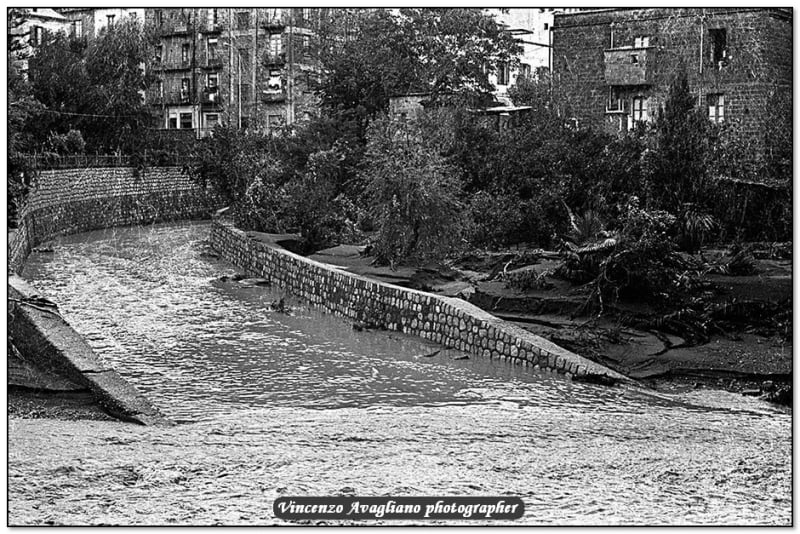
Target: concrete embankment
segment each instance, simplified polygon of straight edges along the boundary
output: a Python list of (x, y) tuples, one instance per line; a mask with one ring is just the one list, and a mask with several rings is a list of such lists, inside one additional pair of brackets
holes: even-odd
[(507, 358), (518, 364), (571, 376), (603, 375), (618, 380), (628, 380), (625, 376), (562, 348), (547, 340), (500, 319), (463, 300), (435, 295), (369, 279), (293, 253), (263, 239), (258, 234), (237, 229), (230, 223), (218, 218), (212, 224), (211, 245), (227, 260), (255, 276), (262, 277), (291, 293), (336, 315), (360, 322), (372, 327), (398, 331), (418, 336), (451, 348), (487, 358)]
[(35, 289), (17, 277), (9, 277), (8, 333), (9, 341), (18, 351), (16, 355), (31, 370), (41, 370), (41, 375), (48, 377), (59, 377), (64, 387), (72, 385), (90, 390), (100, 405), (110, 414), (121, 419), (144, 424), (167, 424), (168, 422), (154, 405), (114, 370), (100, 362), (85, 340), (67, 324), (54, 305), (37, 293)]

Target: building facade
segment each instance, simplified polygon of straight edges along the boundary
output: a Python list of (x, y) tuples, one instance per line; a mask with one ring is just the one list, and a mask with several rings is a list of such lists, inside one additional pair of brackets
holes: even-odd
[(563, 92), (568, 113), (577, 124), (617, 132), (629, 130), (639, 122), (651, 122), (666, 99), (669, 87), (680, 69), (685, 69), (692, 94), (713, 122), (733, 121), (757, 143), (771, 125), (771, 107), (782, 98), (792, 97), (792, 11), (786, 8), (651, 8), (647, 9), (602, 9), (555, 15), (553, 30), (553, 62), (554, 80)]
[(138, 19), (140, 21), (144, 21), (144, 8), (59, 8), (58, 10), (68, 21), (68, 33), (72, 36), (76, 38), (90, 39), (96, 37), (103, 29), (118, 23), (128, 18)]
[(66, 33), (70, 31), (70, 22), (60, 13), (50, 8), (32, 8), (28, 9), (18, 8), (20, 18), (12, 22), (10, 15), (8, 31), (10, 40), (14, 40), (16, 44), (12, 60), (23, 76), (27, 76), (28, 61), (35, 51), (45, 40), (48, 35), (52, 35), (62, 32)]
[(153, 104), (158, 118), (158, 127), (166, 129), (195, 130), (198, 136), (205, 135), (218, 124), (263, 131), (304, 120), (317, 113), (318, 105), (312, 86), (318, 74), (311, 43), (317, 18), (322, 10), (310, 9), (251, 8), (188, 8), (148, 9), (144, 10), (146, 27), (153, 29), (159, 38), (154, 50), (155, 71), (159, 79), (147, 94), (147, 101)]
[(513, 36), (523, 49), (519, 57), (519, 67), (514, 67), (507, 63), (498, 64), (496, 73), (490, 75), (490, 81), (495, 87), (494, 95), (497, 101), (509, 106), (511, 102), (508, 96), (508, 88), (515, 84), (519, 77), (537, 76), (544, 72), (550, 73), (552, 64), (552, 33), (554, 20), (556, 13), (569, 13), (579, 11), (583, 8), (512, 8), (503, 10), (493, 9), (488, 10), (507, 33)]

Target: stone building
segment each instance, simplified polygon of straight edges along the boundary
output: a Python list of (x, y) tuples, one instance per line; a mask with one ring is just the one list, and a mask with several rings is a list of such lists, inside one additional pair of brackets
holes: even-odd
[(146, 99), (156, 107), (159, 127), (166, 129), (195, 130), (198, 136), (204, 135), (218, 124), (257, 129), (262, 131), (309, 118), (317, 112), (318, 104), (311, 87), (318, 73), (311, 46), (316, 20), (322, 10), (312, 9), (246, 8), (176, 8), (162, 9), (146, 8), (145, 13), (146, 26), (155, 30), (159, 40), (154, 52), (158, 81), (149, 91)]
[(580, 125), (614, 131), (627, 131), (640, 121), (653, 121), (665, 100), (669, 87), (680, 68), (685, 68), (691, 91), (701, 108), (707, 110), (709, 119), (716, 122), (733, 121), (756, 143), (760, 143), (769, 127), (774, 127), (774, 108), (781, 99), (791, 102), (792, 80), (792, 10), (785, 8), (650, 8), (646, 9), (600, 9), (555, 15), (553, 30), (553, 68), (555, 80), (563, 92), (566, 107), (572, 119)]

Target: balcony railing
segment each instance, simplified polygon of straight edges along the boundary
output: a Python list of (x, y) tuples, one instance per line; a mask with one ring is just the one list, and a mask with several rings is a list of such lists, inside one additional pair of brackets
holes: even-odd
[(281, 91), (275, 91), (269, 92), (264, 90), (261, 94), (261, 99), (262, 103), (270, 103), (281, 102), (285, 101), (286, 97), (285, 93)]
[(201, 103), (208, 106), (213, 106), (221, 104), (221, 95), (217, 89), (206, 89), (202, 91)]
[(220, 69), (223, 65), (223, 61), (221, 57), (217, 56), (208, 57), (206, 63), (206, 68), (216, 69)]
[(286, 63), (285, 53), (281, 53), (277, 54), (267, 54), (264, 59), (266, 64), (271, 65), (281, 65)]
[(655, 48), (620, 48), (604, 50), (604, 67), (605, 81), (607, 85), (625, 86), (630, 85), (652, 85), (655, 68)]

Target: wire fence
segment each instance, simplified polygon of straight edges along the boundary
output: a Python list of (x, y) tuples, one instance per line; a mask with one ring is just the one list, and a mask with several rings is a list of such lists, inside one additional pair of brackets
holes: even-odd
[(110, 167), (138, 167), (161, 166), (184, 166), (189, 162), (189, 158), (182, 155), (166, 154), (162, 152), (152, 153), (144, 152), (143, 154), (134, 156), (124, 155), (71, 155), (39, 154), (24, 157), (28, 167), (37, 170)]

